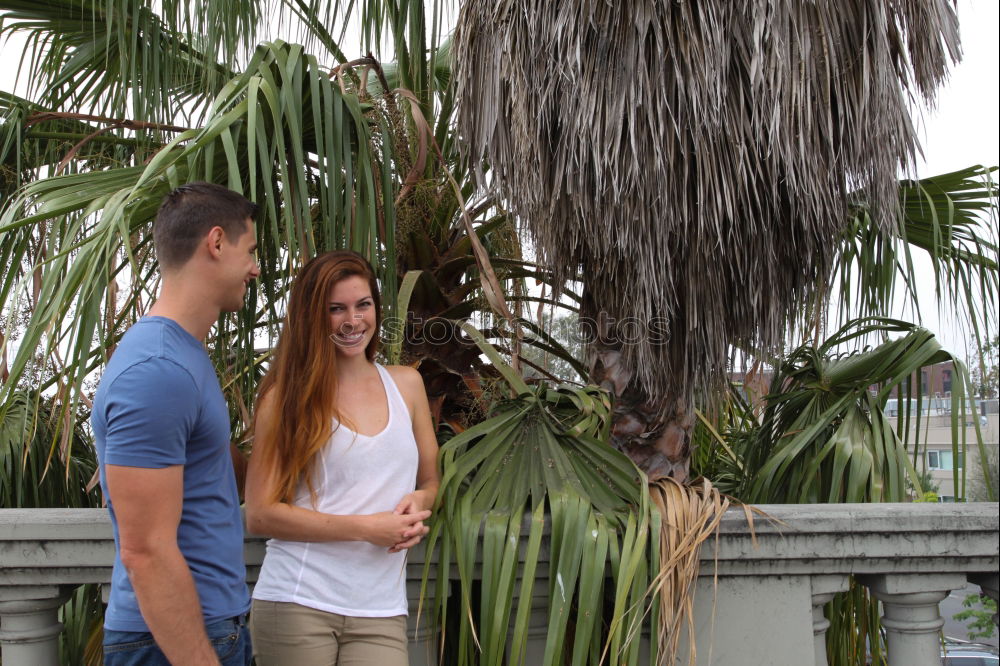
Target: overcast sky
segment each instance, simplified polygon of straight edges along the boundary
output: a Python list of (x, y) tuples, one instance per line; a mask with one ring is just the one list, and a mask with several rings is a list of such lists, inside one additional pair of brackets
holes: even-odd
[[(977, 164), (992, 166), (1000, 164), (1000, 77), (1000, 50), (997, 43), (1000, 30), (1000, 14), (997, 0), (959, 0), (958, 7), (964, 59), (953, 69), (949, 80), (939, 92), (936, 108), (924, 111), (922, 121), (918, 120), (925, 159), (917, 168), (917, 175), (924, 178)], [(923, 324), (937, 335), (945, 348), (965, 358), (967, 336), (955, 324), (947, 312), (940, 314), (924, 305)], [(926, 270), (925, 279), (918, 289), (924, 304), (933, 304), (933, 276)]]
[[(997, 0), (958, 0), (958, 7), (963, 47), (963, 61), (953, 69), (949, 80), (939, 93), (936, 108), (920, 112), (916, 119), (923, 145), (924, 159), (917, 166), (917, 176), (924, 177), (947, 172), (975, 164), (1000, 165), (1000, 104), (998, 92), (1000, 77), (998, 42), (1000, 19)], [(925, 305), (922, 323), (938, 335), (945, 347), (965, 357), (966, 337), (954, 324), (947, 312), (941, 315)], [(24, 42), (12, 40), (3, 44), (0, 60), (0, 90), (12, 91), (17, 65)], [(923, 302), (928, 305), (934, 302), (932, 276), (929, 271), (921, 271), (926, 278), (918, 288)], [(915, 314), (908, 312), (898, 312), (901, 317), (915, 320)]]
[(998, 111), (998, 82), (1000, 78), (998, 42), (998, 27), (1000, 23), (997, 0), (959, 0), (958, 6), (963, 48), (963, 61), (954, 68), (947, 84), (939, 93), (936, 109), (925, 112), (922, 139), (924, 146), (925, 162), (918, 167), (918, 175), (923, 177), (951, 171), (974, 164), (993, 165), (1000, 163), (1000, 151), (998, 147), (998, 126), (1000, 122)]

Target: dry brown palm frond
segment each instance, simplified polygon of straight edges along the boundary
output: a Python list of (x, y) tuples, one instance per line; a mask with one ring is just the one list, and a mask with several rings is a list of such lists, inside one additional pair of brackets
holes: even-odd
[(660, 534), (660, 571), (649, 588), (658, 595), (660, 607), (657, 643), (660, 650), (660, 663), (667, 664), (677, 663), (680, 640), (686, 630), (688, 638), (689, 663), (694, 665), (696, 656), (694, 617), (693, 610), (695, 582), (698, 576), (701, 544), (716, 533), (725, 511), (729, 508), (729, 501), (706, 479), (695, 485), (684, 485), (670, 478), (663, 478), (649, 484), (651, 500), (660, 513), (662, 522)]
[(911, 164), (918, 145), (907, 106), (914, 97), (930, 98), (960, 52), (956, 16), (949, 0), (856, 0), (820, 3), (797, 0), (732, 0), (599, 2), (579, 0), (467, 0), (462, 4), (454, 46), (458, 125), (472, 164), (489, 163), (492, 183), (530, 230), (541, 256), (562, 278), (584, 267), (585, 286), (599, 309), (617, 321), (666, 322), (665, 340), (649, 336), (623, 349), (623, 357), (650, 396), (686, 395), (722, 377), (729, 343), (762, 350), (780, 346), (787, 325), (819, 291), (847, 213), (848, 193), (861, 189), (883, 220), (894, 218), (898, 168)]

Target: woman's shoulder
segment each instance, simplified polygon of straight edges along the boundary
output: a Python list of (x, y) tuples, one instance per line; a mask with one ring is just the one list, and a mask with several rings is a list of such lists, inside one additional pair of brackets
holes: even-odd
[(417, 392), (424, 393), (424, 386), (422, 376), (416, 368), (404, 365), (388, 365), (383, 367), (390, 375), (405, 398), (411, 398), (415, 396)]

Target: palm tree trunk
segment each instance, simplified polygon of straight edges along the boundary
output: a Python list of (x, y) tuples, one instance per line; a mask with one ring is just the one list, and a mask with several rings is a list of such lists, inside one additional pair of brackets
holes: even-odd
[(614, 400), (610, 441), (613, 447), (630, 457), (647, 475), (650, 482), (669, 476), (682, 483), (688, 480), (692, 433), (695, 421), (693, 396), (679, 386), (677, 390), (668, 389), (660, 399), (650, 394), (642, 385), (633, 367), (625, 361), (622, 348), (625, 343), (615, 331), (614, 319), (596, 307), (590, 290), (585, 288), (581, 316), (592, 336), (589, 340), (591, 380), (610, 392)]
[(591, 372), (594, 381), (611, 392), (614, 398), (610, 444), (631, 458), (647, 475), (650, 481), (670, 477), (682, 483), (688, 479), (692, 432), (695, 420), (692, 396), (680, 395), (671, 392), (659, 400), (651, 398), (622, 363), (621, 352), (597, 341), (593, 347), (595, 359)]

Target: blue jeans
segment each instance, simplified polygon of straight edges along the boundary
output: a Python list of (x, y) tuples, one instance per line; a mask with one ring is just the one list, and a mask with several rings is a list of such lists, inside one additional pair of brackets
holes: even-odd
[[(149, 632), (125, 632), (105, 629), (103, 645), (105, 666), (169, 666), (170, 663), (157, 645)], [(244, 615), (206, 625), (207, 635), (218, 656), (222, 666), (249, 666), (252, 661), (251, 642)]]

